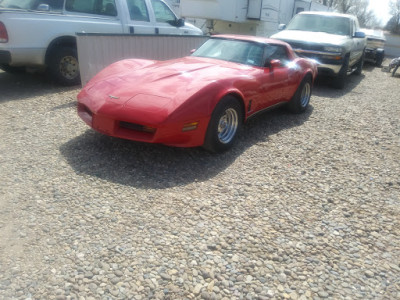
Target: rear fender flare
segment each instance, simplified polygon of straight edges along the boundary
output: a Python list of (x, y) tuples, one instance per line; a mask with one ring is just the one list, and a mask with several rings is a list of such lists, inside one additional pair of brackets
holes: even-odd
[(45, 56), (45, 62), (47, 66), (52, 52), (56, 49), (62, 47), (69, 47), (73, 48), (77, 50), (77, 46), (76, 37), (72, 36), (62, 36), (56, 38), (50, 42), (47, 48)]

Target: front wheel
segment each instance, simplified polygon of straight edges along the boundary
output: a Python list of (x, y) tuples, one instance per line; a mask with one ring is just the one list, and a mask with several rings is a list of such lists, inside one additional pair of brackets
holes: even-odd
[(289, 102), (287, 105), (288, 109), (294, 113), (299, 113), (304, 112), (307, 108), (308, 107), (312, 91), (312, 79), (308, 74), (302, 81), (293, 97)]
[(338, 75), (333, 83), (334, 87), (338, 89), (343, 89), (345, 85), (347, 77), (347, 74), (349, 66), (349, 56), (346, 56), (344, 60), (343, 64), (340, 70)]
[(80, 78), (78, 58), (76, 49), (71, 47), (63, 47), (61, 48), (54, 49), (50, 56), (49, 61), (48, 68), (48, 72), (51, 78), (61, 85), (69, 86), (76, 85), (80, 83)]
[(375, 64), (377, 67), (381, 67), (384, 59), (384, 53), (382, 52), (380, 52), (376, 54), (376, 60)]
[(227, 96), (222, 98), (213, 111), (207, 130), (203, 147), (208, 150), (216, 153), (223, 152), (231, 148), (242, 125), (242, 108), (238, 100), (231, 96)]
[(356, 65), (356, 71), (355, 69), (354, 74), (359, 75), (361, 75), (363, 66), (364, 64), (365, 55), (365, 51), (364, 50), (359, 60)]

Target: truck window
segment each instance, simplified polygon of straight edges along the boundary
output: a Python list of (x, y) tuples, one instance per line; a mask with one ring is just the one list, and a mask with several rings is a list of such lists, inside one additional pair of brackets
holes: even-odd
[(111, 16), (117, 16), (117, 12), (114, 0), (66, 0), (65, 8), (67, 11), (83, 13), (102, 15)]
[(174, 24), (176, 21), (176, 17), (175, 15), (169, 8), (166, 4), (158, 0), (151, 0), (152, 3), (155, 16), (157, 22), (167, 23)]
[(149, 22), (149, 16), (145, 0), (127, 0), (127, 3), (130, 15), (131, 20), (138, 21), (142, 21)]
[(48, 4), (50, 8), (50, 11), (59, 11), (62, 9), (64, 0), (0, 0), (0, 7), (8, 8), (12, 8), (25, 9), (35, 10), (38, 8), (39, 4)]

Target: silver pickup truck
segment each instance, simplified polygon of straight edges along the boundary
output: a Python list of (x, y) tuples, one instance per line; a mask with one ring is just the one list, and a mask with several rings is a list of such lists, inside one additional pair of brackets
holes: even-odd
[(72, 85), (80, 83), (79, 68), (76, 44), (76, 33), (94, 33), (168, 35), (203, 35), (202, 31), (198, 28), (177, 17), (167, 3), (161, 0), (0, 0), (0, 69), (10, 72), (31, 68), (46, 70), (52, 79), (64, 85)]
[(319, 75), (325, 75), (335, 77), (334, 86), (338, 88), (343, 88), (346, 82), (347, 75), (353, 72), (356, 74), (361, 74), (365, 56), (366, 42), (365, 33), (360, 31), (358, 21), (355, 16), (328, 12), (303, 12), (296, 15), (287, 26), (280, 24), (281, 31), (270, 37), (281, 40), (290, 44), (294, 50), (299, 56), (303, 56), (314, 59), (318, 64), (318, 71)]

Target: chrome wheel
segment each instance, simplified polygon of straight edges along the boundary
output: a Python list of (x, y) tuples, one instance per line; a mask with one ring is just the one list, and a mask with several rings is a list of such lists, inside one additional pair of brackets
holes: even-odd
[(79, 74), (79, 65), (78, 61), (75, 57), (71, 56), (66, 56), (61, 59), (59, 67), (60, 67), (60, 73), (64, 78), (68, 79), (72, 79), (76, 78)]
[(228, 108), (221, 117), (218, 123), (218, 138), (221, 143), (226, 144), (230, 142), (234, 137), (238, 127), (238, 115), (236, 110), (232, 108)]
[(300, 98), (300, 103), (302, 107), (306, 107), (308, 105), (311, 95), (311, 87), (309, 82), (306, 82), (303, 87)]

